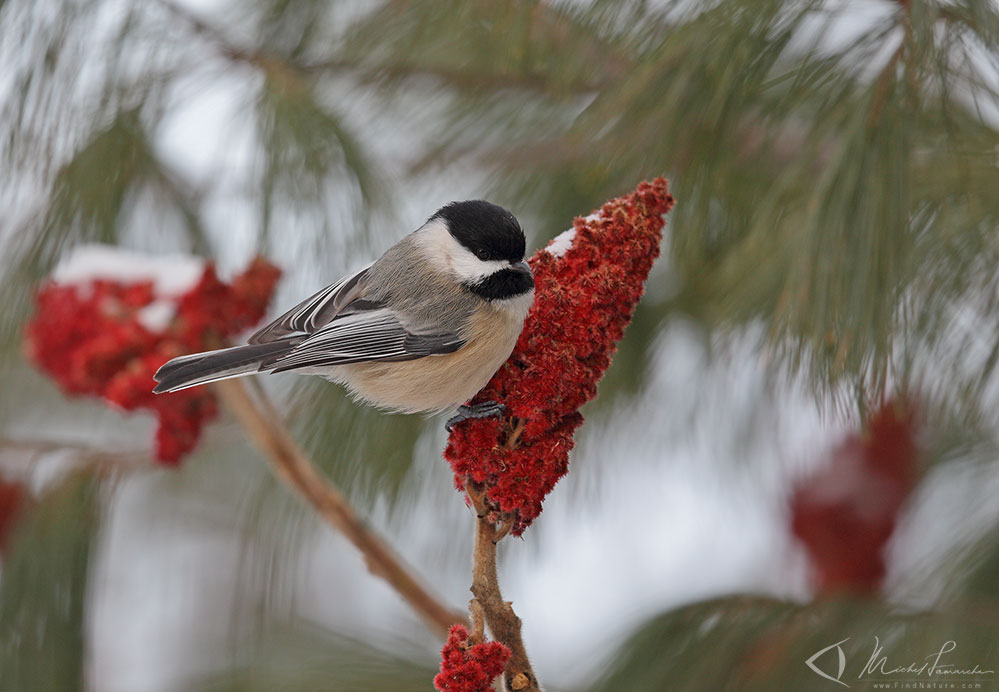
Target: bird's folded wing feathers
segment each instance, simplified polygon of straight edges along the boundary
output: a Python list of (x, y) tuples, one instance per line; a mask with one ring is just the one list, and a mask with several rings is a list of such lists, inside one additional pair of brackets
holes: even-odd
[(306, 367), (329, 366), (375, 361), (401, 361), (454, 352), (466, 342), (456, 333), (418, 334), (407, 329), (392, 310), (382, 307), (373, 307), (333, 317), (334, 319), (294, 347), (291, 352), (269, 361), (266, 366), (276, 372)]
[(248, 344), (258, 344), (272, 342), (294, 334), (312, 334), (330, 322), (351, 302), (362, 297), (366, 276), (371, 264), (360, 270), (317, 292), (258, 331), (249, 338)]
[(311, 296), (253, 335), (249, 340), (249, 344), (264, 344), (281, 341), (297, 341), (291, 350), (264, 362), (262, 367), (277, 372), (300, 368), (329, 366), (372, 361), (400, 361), (453, 352), (465, 343), (457, 333), (437, 333), (428, 325), (404, 324), (398, 314), (380, 302), (366, 297), (366, 279), (370, 265)]

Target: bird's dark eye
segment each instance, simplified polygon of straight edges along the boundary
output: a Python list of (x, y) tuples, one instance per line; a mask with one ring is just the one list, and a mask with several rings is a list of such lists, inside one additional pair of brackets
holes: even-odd
[(491, 255), (489, 251), (485, 249), (480, 249), (476, 251), (476, 256), (482, 261), (488, 261), (491, 259)]

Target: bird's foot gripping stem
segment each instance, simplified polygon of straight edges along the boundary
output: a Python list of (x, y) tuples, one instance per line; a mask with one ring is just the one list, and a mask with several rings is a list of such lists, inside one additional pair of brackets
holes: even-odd
[(466, 420), (473, 419), (479, 419), (491, 417), (500, 417), (506, 412), (506, 406), (494, 401), (487, 401), (471, 405), (463, 405), (458, 407), (457, 414), (446, 421), (445, 428), (449, 434), (453, 431), (454, 426)]

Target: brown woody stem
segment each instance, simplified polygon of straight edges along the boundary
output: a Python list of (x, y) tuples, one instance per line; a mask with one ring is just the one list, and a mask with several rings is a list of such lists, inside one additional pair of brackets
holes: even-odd
[(255, 400), (240, 381), (231, 379), (218, 382), (215, 386), (225, 404), (236, 417), (246, 432), (270, 462), (276, 474), (329, 523), (341, 532), (362, 554), (370, 571), (385, 580), (424, 620), (433, 629), (443, 636), (452, 624), (468, 622), (463, 614), (453, 611), (441, 603), (423, 587), (382, 539), (372, 531), (336, 487), (323, 477), (292, 437), (277, 413), (261, 393)]
[(470, 483), (466, 489), (478, 516), (474, 547), (472, 593), (474, 597), (470, 609), (473, 615), (481, 612), (494, 639), (510, 649), (511, 655), (504, 672), (504, 687), (512, 692), (540, 692), (540, 687), (527, 655), (521, 635), (521, 621), (514, 611), (511, 603), (503, 600), (498, 581), (496, 557), (497, 543), (507, 532), (493, 524), (489, 519), (491, 513), (485, 498), (485, 489)]

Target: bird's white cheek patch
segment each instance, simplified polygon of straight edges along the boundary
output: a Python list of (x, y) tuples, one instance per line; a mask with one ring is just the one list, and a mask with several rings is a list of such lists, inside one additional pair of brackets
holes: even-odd
[(418, 241), (425, 248), (428, 259), (434, 262), (444, 262), (453, 273), (459, 282), (470, 283), (483, 279), (491, 274), (509, 267), (509, 263), (503, 260), (481, 261), (473, 253), (463, 246), (450, 234), (445, 223), (435, 219), (424, 226), (419, 232)]
[(456, 242), (457, 251), (452, 256), (452, 267), (461, 282), (471, 282), (483, 279), (510, 266), (508, 262), (500, 260), (484, 261), (480, 260), (472, 253)]

